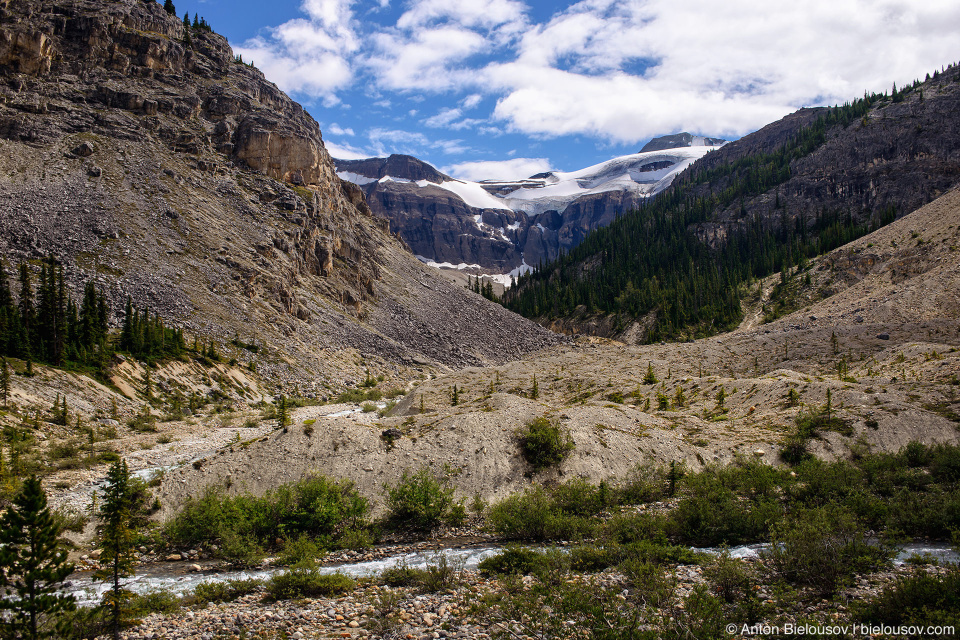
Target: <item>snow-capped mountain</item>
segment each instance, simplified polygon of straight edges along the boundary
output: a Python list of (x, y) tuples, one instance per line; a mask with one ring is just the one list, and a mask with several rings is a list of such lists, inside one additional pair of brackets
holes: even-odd
[[(468, 269), (473, 273), (510, 274), (556, 257), (560, 250), (568, 250), (580, 242), (590, 230), (610, 223), (618, 214), (637, 207), (641, 200), (664, 190), (678, 173), (716, 147), (720, 141), (677, 134), (667, 142), (681, 146), (621, 156), (574, 172), (551, 171), (518, 181), (466, 181), (453, 178), (414, 157), (397, 155), (353, 161), (335, 160), (339, 178), (361, 185), (373, 213), (391, 220), (391, 229), (399, 233), (423, 261), (440, 266)], [(668, 144), (658, 138), (655, 145)]]

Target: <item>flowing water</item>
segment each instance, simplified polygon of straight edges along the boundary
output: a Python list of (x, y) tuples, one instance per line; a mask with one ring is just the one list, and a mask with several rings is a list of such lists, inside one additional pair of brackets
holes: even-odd
[[(497, 554), (502, 550), (502, 546), (487, 546), (472, 548), (451, 548), (439, 550), (407, 553), (364, 562), (324, 566), (319, 568), (320, 573), (341, 573), (354, 577), (362, 577), (376, 575), (387, 569), (401, 565), (422, 569), (438, 562), (442, 553), (450, 564), (467, 569), (475, 569), (482, 560)], [(156, 564), (125, 581), (125, 588), (140, 594), (156, 591), (168, 591), (179, 596), (191, 592), (199, 583), (255, 578), (264, 579), (283, 569), (276, 568), (203, 573), (184, 573), (187, 563), (174, 564)], [(893, 561), (897, 564), (905, 564), (911, 557), (918, 556), (944, 563), (960, 563), (960, 555), (945, 543), (911, 543), (904, 546)], [(98, 603), (108, 587), (107, 583), (93, 583), (88, 576), (81, 576), (67, 583), (65, 591), (75, 596), (79, 605), (88, 606)], [(769, 544), (761, 543), (728, 548), (730, 556), (736, 558), (754, 558), (770, 548)], [(711, 554), (718, 554), (722, 551), (716, 548), (694, 549)]]

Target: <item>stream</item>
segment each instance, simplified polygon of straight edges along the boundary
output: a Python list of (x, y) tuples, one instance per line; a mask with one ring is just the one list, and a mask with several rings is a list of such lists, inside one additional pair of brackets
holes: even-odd
[[(179, 596), (185, 595), (202, 582), (268, 578), (284, 568), (251, 569), (235, 571), (184, 573), (188, 563), (159, 563), (145, 568), (139, 573), (125, 580), (124, 587), (139, 594), (155, 591), (168, 591)], [(363, 577), (376, 575), (389, 568), (404, 564), (409, 567), (422, 569), (437, 562), (442, 553), (453, 566), (469, 570), (476, 569), (481, 561), (500, 552), (503, 546), (484, 546), (472, 548), (454, 548), (406, 553), (371, 561), (323, 566), (318, 569), (321, 574), (341, 573), (354, 577)], [(911, 543), (904, 546), (894, 560), (894, 564), (904, 564), (912, 556), (921, 556), (942, 563), (960, 563), (960, 555), (947, 543)], [(66, 582), (64, 592), (75, 596), (78, 606), (91, 606), (98, 603), (109, 585), (101, 582), (92, 582), (88, 574)], [(736, 558), (754, 558), (771, 547), (766, 542), (729, 548), (730, 556)], [(721, 552), (716, 548), (693, 549), (715, 555)]]

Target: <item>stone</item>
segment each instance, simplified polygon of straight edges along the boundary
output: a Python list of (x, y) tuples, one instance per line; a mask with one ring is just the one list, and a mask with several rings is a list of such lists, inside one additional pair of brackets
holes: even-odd
[(73, 149), (72, 152), (74, 155), (85, 158), (90, 156), (94, 154), (95, 148), (93, 144), (88, 141), (85, 141)]
[(177, 553), (171, 553), (173, 554), (169, 554), (165, 557), (165, 561), (172, 562), (179, 561), (183, 558), (181, 558), (181, 554)]
[(89, 556), (90, 558), (95, 560), (99, 560), (102, 554), (103, 550), (101, 549), (96, 549), (90, 553)]
[(877, 338), (881, 340), (889, 340), (890, 338), (889, 334), (887, 333), (881, 333), (877, 335)]

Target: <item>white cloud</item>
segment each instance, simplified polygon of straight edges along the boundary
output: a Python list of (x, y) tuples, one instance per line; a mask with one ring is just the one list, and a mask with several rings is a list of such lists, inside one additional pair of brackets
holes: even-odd
[(471, 70), (457, 67), (460, 63), (483, 48), (486, 42), (483, 36), (467, 29), (454, 26), (446, 26), (430, 29), (424, 29), (410, 34), (395, 32), (374, 34), (371, 40), (377, 51), (366, 59), (366, 64), (372, 71), (383, 89), (404, 92), (414, 90), (444, 91), (467, 83), (473, 74)]
[(375, 153), (347, 144), (337, 144), (325, 139), (324, 144), (331, 157), (344, 160), (349, 160), (364, 159), (376, 156)]
[(475, 0), (455, 2), (448, 0), (417, 0), (410, 3), (410, 9), (399, 18), (397, 24), (398, 28), (415, 30), (426, 25), (441, 21), (452, 22), (468, 27), (479, 27), (490, 29), (506, 24), (517, 24), (523, 21), (526, 7), (523, 3), (512, 0)]
[(462, 107), (467, 110), (472, 109), (479, 105), (482, 100), (482, 96), (479, 94), (471, 94), (466, 97), (461, 103)]
[(433, 116), (424, 120), (424, 124), (429, 127), (438, 128), (447, 126), (461, 117), (462, 113), (461, 109), (451, 108), (441, 109), (441, 111)]
[(354, 77), (350, 59), (362, 46), (355, 32), (351, 7), (353, 0), (305, 0), (301, 6), (309, 19), (294, 19), (267, 31), (267, 35), (251, 39), (234, 48), (235, 53), (243, 55), (246, 60), (254, 62), (269, 79), (286, 91), (303, 93), (323, 99), (325, 104), (332, 105), (338, 102), (337, 92), (348, 86)]
[(467, 180), (476, 181), (487, 179), (500, 180), (515, 180), (529, 177), (533, 175), (552, 170), (549, 160), (545, 158), (515, 158), (505, 161), (480, 161), (455, 164), (450, 167), (441, 170), (455, 177)]
[(333, 135), (340, 135), (355, 136), (354, 132), (352, 128), (344, 128), (340, 127), (337, 123), (332, 123), (326, 128), (327, 132)]
[[(955, 58), (960, 6), (955, 0), (809, 0), (791, 3), (744, 0), (586, 0), (558, 9), (550, 19), (534, 23), (527, 6), (519, 0), (406, 0), (395, 24), (385, 24), (389, 0), (366, 3), (362, 21), (353, 15), (356, 0), (302, 0), (303, 17), (278, 26), (236, 48), (285, 90), (302, 93), (334, 106), (348, 87), (361, 83), (380, 107), (398, 109), (398, 117), (410, 107), (397, 96), (416, 101), (432, 100), (418, 111), (433, 114), (421, 124), (451, 130), (469, 129), (492, 138), (511, 131), (542, 138), (564, 135), (588, 135), (610, 144), (635, 143), (655, 135), (683, 130), (732, 137), (742, 135), (805, 105), (832, 104), (912, 80)], [(449, 153), (468, 147), (462, 140), (390, 139), (383, 127), (371, 150), (428, 148)], [(491, 114), (477, 110), (495, 102)]]
[(742, 135), (803, 105), (831, 104), (855, 98), (865, 90), (887, 90), (891, 81), (921, 77), (931, 66), (948, 60), (955, 48), (955, 26), (960, 20), (960, 6), (944, 0), (923, 4), (906, 0), (811, 0), (801, 3), (757, 3), (752, 0), (637, 0), (631, 1), (585, 0), (524, 34), (515, 59), (486, 66), (483, 83), (501, 94), (493, 114), (517, 132), (546, 137), (567, 134), (587, 134), (618, 142), (636, 142), (656, 134), (687, 130), (732, 136)]

